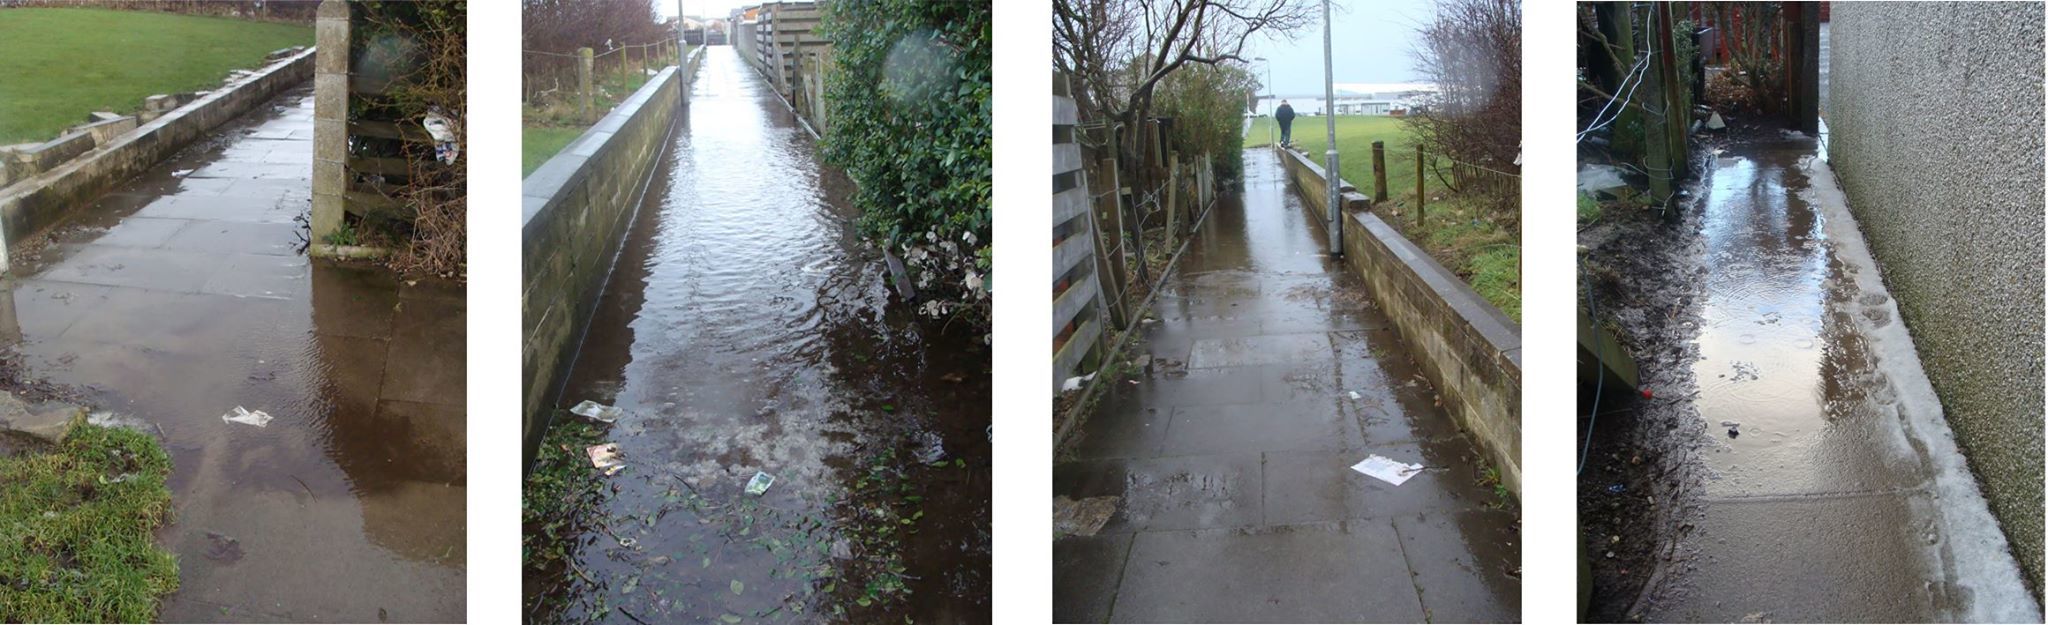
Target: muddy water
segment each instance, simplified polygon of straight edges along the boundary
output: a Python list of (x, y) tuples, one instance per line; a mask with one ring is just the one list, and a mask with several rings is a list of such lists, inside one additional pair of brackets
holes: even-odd
[[(179, 557), (182, 588), (167, 598), (160, 617), (170, 622), (460, 621), (465, 615), (465, 306), (462, 286), (398, 280), (381, 269), (311, 260), (301, 251), (306, 231), (296, 220), (309, 209), (313, 98), (310, 84), (289, 91), (87, 207), (51, 235), (46, 250), (24, 254), (0, 291), (0, 332), (28, 375), (83, 389), (86, 402), (139, 421), (144, 429), (161, 432), (175, 466), (171, 481), (176, 515), (158, 539)], [(237, 406), (274, 416), (264, 427), (222, 421)]]
[[(613, 477), (604, 515), (579, 543), (571, 583), (541, 588), (537, 620), (703, 622), (729, 617), (776, 622), (987, 622), (990, 554), (987, 350), (978, 338), (919, 322), (885, 289), (885, 266), (853, 236), (849, 181), (816, 159), (816, 145), (762, 80), (728, 47), (712, 47), (692, 87), (683, 123), (657, 172), (565, 390), (564, 407), (586, 399), (620, 406), (626, 413), (607, 434), (622, 449), (628, 469)], [(742, 491), (758, 471), (775, 476), (773, 486), (759, 498)]]

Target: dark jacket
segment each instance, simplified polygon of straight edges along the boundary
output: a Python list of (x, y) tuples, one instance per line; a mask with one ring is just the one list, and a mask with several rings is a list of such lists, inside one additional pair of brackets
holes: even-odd
[(1292, 121), (1295, 117), (1295, 113), (1291, 106), (1287, 104), (1282, 104), (1277, 109), (1274, 116), (1277, 121), (1284, 124)]

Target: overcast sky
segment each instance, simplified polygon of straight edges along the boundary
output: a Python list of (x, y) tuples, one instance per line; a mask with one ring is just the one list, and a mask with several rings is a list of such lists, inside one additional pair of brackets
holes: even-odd
[[(710, 18), (723, 18), (728, 16), (734, 9), (761, 4), (763, 0), (681, 0), (682, 9), (689, 15)], [(676, 15), (678, 4), (677, 0), (651, 0), (659, 16), (668, 17)]]
[[(1411, 82), (1421, 79), (1414, 70), (1413, 52), (1417, 28), (1433, 15), (1435, 0), (1331, 0), (1333, 16), (1333, 73), (1336, 82), (1363, 83)], [(1247, 45), (1246, 57), (1264, 57), (1270, 60), (1271, 78), (1281, 95), (1320, 94), (1323, 82), (1322, 30), (1320, 22), (1295, 34), (1293, 39), (1258, 38)], [(681, 0), (684, 11), (692, 15), (717, 18), (729, 15), (733, 9), (759, 4), (761, 0)], [(650, 0), (660, 16), (674, 16), (677, 11), (677, 0)], [(1251, 67), (1262, 83), (1266, 82), (1268, 63), (1252, 62)]]
[[(1416, 30), (1433, 15), (1435, 0), (1332, 0), (1332, 65), (1335, 83), (1384, 83), (1419, 81), (1420, 77), (1414, 70), (1413, 52), (1417, 38)], [(1296, 33), (1292, 40), (1258, 39), (1247, 45), (1247, 57), (1264, 57), (1270, 60), (1272, 82), (1282, 95), (1322, 94), (1324, 72), (1322, 27), (1319, 23)], [(1255, 60), (1250, 67), (1262, 83), (1266, 82), (1267, 68)]]

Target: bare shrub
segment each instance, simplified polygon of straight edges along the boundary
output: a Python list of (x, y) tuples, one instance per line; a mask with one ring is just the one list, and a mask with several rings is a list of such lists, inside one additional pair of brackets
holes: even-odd
[(1464, 181), (1485, 181), (1460, 190), (1484, 193), (1497, 219), (1513, 220), (1519, 216), (1519, 185), (1493, 184), (1501, 179), (1476, 168), (1518, 175), (1521, 131), (1521, 8), (1519, 0), (1444, 0), (1438, 4), (1435, 18), (1420, 30), (1422, 43), (1416, 54), (1418, 72), (1441, 89), (1438, 95), (1409, 120), (1417, 139), (1429, 153), (1472, 166), (1462, 173), (1452, 165), (1442, 163), (1435, 175), (1455, 189)]

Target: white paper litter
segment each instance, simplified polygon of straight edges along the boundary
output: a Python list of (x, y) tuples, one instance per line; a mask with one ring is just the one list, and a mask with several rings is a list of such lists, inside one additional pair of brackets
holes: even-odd
[(1352, 469), (1368, 476), (1376, 478), (1394, 485), (1400, 485), (1424, 469), (1424, 465), (1403, 463), (1375, 454), (1352, 466)]
[(1071, 377), (1064, 381), (1061, 388), (1061, 392), (1069, 392), (1079, 390), (1083, 384), (1092, 379), (1095, 374), (1091, 373), (1087, 375)]
[(1359, 400), (1363, 397), (1356, 391), (1350, 391), (1348, 392), (1350, 399), (1355, 400)]
[(774, 476), (765, 473), (757, 471), (757, 474), (751, 478), (745, 488), (745, 492), (750, 495), (758, 496), (763, 494), (771, 487), (775, 480)]
[(609, 424), (616, 421), (623, 411), (616, 407), (597, 403), (593, 401), (586, 400), (570, 409), (570, 413), (596, 421)]
[(236, 406), (233, 411), (222, 416), (224, 422), (242, 423), (259, 427), (265, 427), (272, 420), (272, 416), (260, 410), (256, 411), (250, 411), (240, 406)]

